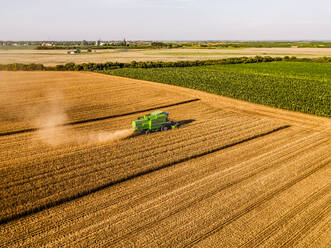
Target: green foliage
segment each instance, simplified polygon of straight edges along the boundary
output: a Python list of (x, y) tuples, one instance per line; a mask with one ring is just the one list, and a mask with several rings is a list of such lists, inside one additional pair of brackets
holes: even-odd
[(212, 60), (181, 61), (173, 62), (156, 61), (140, 62), (133, 61), (130, 63), (108, 62), (106, 63), (87, 63), (79, 64), (69, 63), (65, 65), (58, 65), (54, 67), (46, 67), (40, 64), (14, 64), (0, 65), (0, 70), (7, 70), (16, 71), (21, 70), (26, 71), (30, 70), (67, 71), (81, 71), (79, 70), (88, 71), (106, 71), (114, 69), (123, 68), (153, 68), (176, 67), (192, 67), (212, 65), (242, 64), (259, 63), (263, 62), (286, 61), (310, 62), (329, 63), (331, 62), (331, 57), (313, 58), (315, 59), (307, 58), (286, 57), (282, 58), (280, 57), (260, 56), (254, 57), (241, 57)]
[(235, 65), (211, 66), (184, 68), (154, 68), (150, 69), (128, 68), (117, 70), (108, 71), (109, 74), (175, 85), (204, 91), (251, 102), (267, 105), (279, 108), (324, 116), (331, 116), (331, 104), (330, 106), (331, 92), (330, 65), (315, 63), (274, 62), (272, 63), (247, 64)]
[(305, 62), (301, 63), (295, 62), (281, 62), (283, 63), (275, 62), (270, 63), (260, 63), (259, 65), (253, 64), (239, 64), (235, 66), (229, 65), (220, 66), (218, 65), (213, 66), (205, 67), (205, 70), (212, 71), (221, 71), (241, 73), (246, 74), (263, 75), (267, 75), (271, 76), (276, 75), (279, 77), (292, 78), (301, 79), (327, 81), (331, 81), (331, 65), (326, 63), (317, 63)]

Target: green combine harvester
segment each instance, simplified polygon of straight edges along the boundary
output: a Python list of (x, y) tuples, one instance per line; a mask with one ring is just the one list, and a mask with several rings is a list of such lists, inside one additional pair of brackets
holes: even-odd
[(133, 129), (139, 133), (146, 133), (148, 134), (152, 132), (161, 131), (165, 131), (171, 129), (177, 128), (179, 124), (175, 122), (168, 119), (169, 113), (160, 111), (156, 111), (150, 114), (146, 115), (142, 117), (138, 117), (138, 119), (134, 121), (132, 121), (132, 125)]

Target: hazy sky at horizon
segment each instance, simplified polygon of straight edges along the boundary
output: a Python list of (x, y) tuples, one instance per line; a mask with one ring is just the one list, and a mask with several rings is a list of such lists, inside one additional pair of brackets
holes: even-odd
[(331, 0), (282, 0), (274, 1), (252, 0), (234, 0), (230, 1), (218, 0), (113, 0), (58, 0), (54, 1), (44, 0), (0, 0), (0, 40), (94, 40), (98, 39), (107, 40), (119, 40), (125, 38), (129, 40), (331, 40)]

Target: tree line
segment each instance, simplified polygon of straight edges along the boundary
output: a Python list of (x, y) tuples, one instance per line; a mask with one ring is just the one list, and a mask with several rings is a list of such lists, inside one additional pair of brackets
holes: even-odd
[(144, 61), (136, 62), (138, 61), (133, 61), (130, 63), (110, 62), (104, 63), (84, 63), (82, 64), (68, 63), (64, 65), (49, 66), (45, 66), (42, 64), (34, 64), (36, 63), (26, 64), (17, 63), (11, 64), (0, 64), (0, 70), (5, 71), (105, 71), (114, 69), (125, 68), (152, 68), (175, 67), (190, 67), (201, 66), (214, 65), (231, 64), (254, 63), (281, 61), (311, 62), (330, 63), (331, 61), (331, 57), (311, 58), (299, 58), (286, 56), (284, 57), (257, 56), (255, 57), (244, 57), (228, 58), (213, 60), (180, 61), (173, 62), (153, 61), (144, 62)]

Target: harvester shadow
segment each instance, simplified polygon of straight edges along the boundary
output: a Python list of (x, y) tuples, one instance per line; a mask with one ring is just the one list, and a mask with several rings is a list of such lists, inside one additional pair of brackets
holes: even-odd
[(177, 121), (177, 127), (181, 127), (181, 126), (189, 124), (197, 120), (192, 119), (189, 119), (187, 120)]

